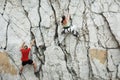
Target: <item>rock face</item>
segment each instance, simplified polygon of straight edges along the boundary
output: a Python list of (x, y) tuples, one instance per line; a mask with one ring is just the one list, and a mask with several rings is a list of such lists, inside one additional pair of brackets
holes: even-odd
[[(120, 21), (120, 0), (0, 0), (0, 80), (120, 80)], [(23, 72), (22, 76), (18, 75), (21, 64), (21, 54), (19, 48), (24, 40), (28, 46), (33, 38), (36, 42), (31, 51), (32, 55), (32, 59), (37, 63), (37, 70), (39, 71), (35, 77), (34, 72), (32, 65), (26, 65)], [(71, 24), (77, 26), (78, 28), (79, 37), (72, 36), (72, 33), (61, 34), (62, 28), (61, 21), (61, 17), (65, 14), (70, 14), (71, 18)]]

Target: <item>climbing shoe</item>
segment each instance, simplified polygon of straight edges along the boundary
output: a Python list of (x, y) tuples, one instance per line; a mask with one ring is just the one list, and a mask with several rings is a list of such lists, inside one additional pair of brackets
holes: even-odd
[(23, 72), (19, 72), (19, 75), (23, 74), (21, 73)]
[(37, 76), (39, 73), (39, 71), (34, 72), (35, 75)]
[(79, 37), (75, 34), (72, 34), (76, 37)]
[(65, 34), (65, 31), (62, 31), (61, 34)]

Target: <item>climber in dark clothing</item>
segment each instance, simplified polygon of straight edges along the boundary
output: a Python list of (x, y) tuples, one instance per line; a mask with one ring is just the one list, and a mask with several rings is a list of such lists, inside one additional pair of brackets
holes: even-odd
[(34, 68), (34, 72), (36, 72), (36, 64), (32, 61), (34, 60), (29, 59), (29, 55), (31, 48), (34, 44), (34, 41), (36, 40), (32, 40), (32, 41), (29, 48), (28, 48), (27, 44), (26, 46), (24, 41), (20, 48), (21, 53), (22, 55), (21, 59), (22, 63), (22, 66), (21, 66), (19, 74), (21, 75), (24, 67), (26, 64), (32, 64)]

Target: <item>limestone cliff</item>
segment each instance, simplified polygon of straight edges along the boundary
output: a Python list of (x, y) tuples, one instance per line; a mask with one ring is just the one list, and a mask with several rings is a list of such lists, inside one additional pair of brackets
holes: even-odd
[[(120, 0), (0, 0), (0, 80), (120, 80)], [(21, 64), (21, 54), (19, 48), (23, 41), (28, 45), (32, 39), (35, 39), (36, 43), (32, 48), (31, 52), (32, 54), (32, 58), (37, 64), (37, 68), (38, 72), (37, 76), (34, 75), (34, 71), (32, 66), (26, 65), (22, 76), (18, 75)], [(75, 37), (70, 33), (65, 34), (61, 34), (62, 28), (61, 21), (61, 17), (65, 14), (70, 14), (71, 18), (71, 24), (77, 26), (78, 28), (79, 37)]]

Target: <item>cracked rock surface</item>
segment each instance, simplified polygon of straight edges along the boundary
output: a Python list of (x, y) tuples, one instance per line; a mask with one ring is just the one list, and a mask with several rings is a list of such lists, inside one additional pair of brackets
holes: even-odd
[[(0, 0), (0, 80), (120, 80), (120, 23), (120, 0)], [(34, 70), (32, 66), (28, 65), (25, 66), (23, 73), (20, 77), (19, 71), (21, 64), (21, 54), (19, 48), (24, 40), (28, 46), (32, 39), (35, 39), (36, 42), (31, 51), (32, 55), (32, 59), (37, 63), (38, 72), (36, 76), (34, 74)], [(65, 14), (70, 14), (71, 18), (71, 24), (77, 26), (78, 28), (79, 37), (74, 37), (71, 33), (65, 34), (61, 34), (62, 31), (61, 18)]]

